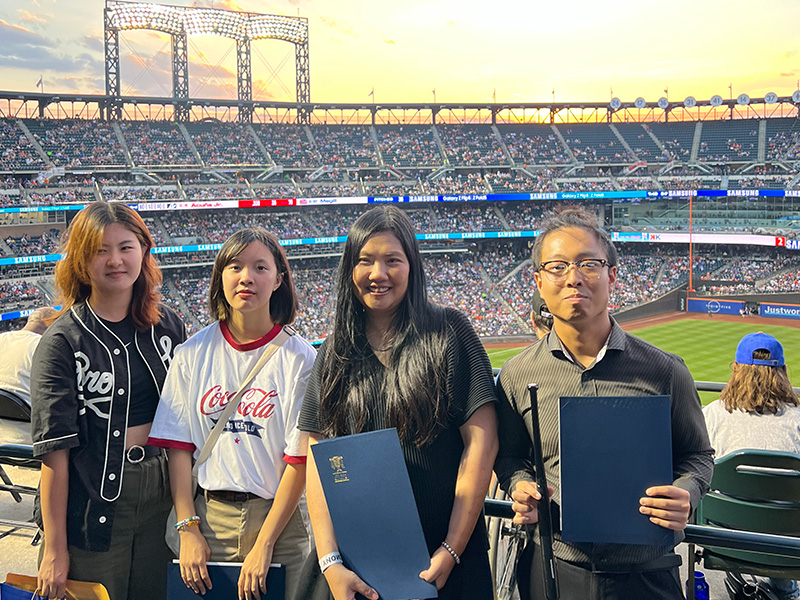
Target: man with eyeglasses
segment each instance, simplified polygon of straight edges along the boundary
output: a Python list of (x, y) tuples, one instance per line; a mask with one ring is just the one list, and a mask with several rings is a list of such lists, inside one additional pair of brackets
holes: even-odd
[[(530, 402), (527, 383), (537, 383), (539, 412), (546, 479), (556, 506), (560, 503), (558, 405), (560, 396), (611, 396), (670, 395), (674, 481), (643, 490), (639, 513), (658, 525), (675, 531), (674, 544), (663, 546), (563, 543), (557, 530), (553, 538), (561, 600), (640, 599), (678, 599), (684, 597), (678, 575), (679, 557), (673, 553), (691, 512), (708, 489), (713, 467), (713, 457), (692, 376), (681, 359), (624, 332), (608, 313), (609, 296), (616, 280), (617, 253), (607, 234), (600, 229), (596, 216), (582, 209), (571, 207), (560, 210), (546, 222), (533, 247), (534, 279), (553, 320), (553, 329), (546, 337), (507, 362), (497, 379), (500, 450), (494, 467), (503, 488), (512, 493), (515, 523), (531, 525), (538, 521), (537, 502), (541, 497), (535, 486), (531, 459)], [(542, 564), (535, 536), (520, 558), (518, 577), (521, 600), (545, 598)], [(614, 489), (585, 489), (586, 495), (614, 495)]]

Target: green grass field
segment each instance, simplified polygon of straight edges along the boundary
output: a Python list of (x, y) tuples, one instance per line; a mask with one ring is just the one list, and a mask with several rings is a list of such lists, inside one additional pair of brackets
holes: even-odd
[[(794, 328), (777, 325), (754, 325), (744, 320), (740, 322), (729, 322), (686, 319), (636, 330), (633, 334), (667, 351), (677, 354), (683, 358), (695, 380), (706, 381), (727, 382), (730, 376), (730, 364), (733, 360), (736, 346), (741, 337), (759, 330), (774, 336), (783, 344), (789, 376), (794, 386), (800, 387), (800, 367), (793, 370), (791, 365), (800, 365), (800, 332)], [(489, 350), (489, 356), (493, 367), (501, 367), (506, 360), (519, 352), (522, 348)], [(704, 404), (717, 398), (719, 394), (708, 392), (700, 394)]]

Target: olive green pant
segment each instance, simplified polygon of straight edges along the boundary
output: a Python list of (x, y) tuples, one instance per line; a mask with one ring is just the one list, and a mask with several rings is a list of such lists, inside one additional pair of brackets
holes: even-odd
[[(206, 500), (202, 492), (195, 500), (196, 510), (201, 519), (200, 529), (211, 550), (211, 561), (220, 562), (242, 562), (253, 547), (273, 501), (257, 498), (242, 502), (226, 502), (213, 499)], [(293, 598), (299, 582), (300, 570), (310, 550), (309, 536), (299, 510), (296, 509), (277, 541), (273, 552), (272, 561), (286, 567), (286, 580), (285, 599)]]
[[(116, 503), (109, 550), (105, 552), (93, 552), (79, 549), (73, 546), (68, 547), (70, 562), (69, 579), (96, 582), (105, 585), (111, 600), (153, 600), (166, 598), (166, 571), (173, 554), (167, 548), (164, 538), (164, 525), (171, 507), (170, 489), (165, 457), (156, 456), (135, 464), (125, 462), (121, 494)], [(40, 547), (40, 563), (44, 545)]]

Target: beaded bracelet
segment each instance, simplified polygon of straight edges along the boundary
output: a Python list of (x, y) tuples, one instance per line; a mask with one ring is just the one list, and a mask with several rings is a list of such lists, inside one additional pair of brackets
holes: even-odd
[(446, 541), (443, 541), (441, 545), (449, 552), (455, 561), (456, 565), (459, 565), (461, 561), (460, 557)]
[(178, 522), (174, 524), (175, 529), (179, 532), (185, 531), (188, 527), (195, 526), (199, 525), (200, 521), (200, 516), (193, 516)]

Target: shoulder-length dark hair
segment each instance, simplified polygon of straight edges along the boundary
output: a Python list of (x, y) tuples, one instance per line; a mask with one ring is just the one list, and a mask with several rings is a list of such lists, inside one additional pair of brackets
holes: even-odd
[(226, 240), (216, 256), (212, 272), (209, 290), (208, 307), (210, 316), (216, 320), (229, 320), (231, 316), (231, 308), (225, 297), (222, 282), (222, 273), (225, 267), (248, 246), (255, 242), (261, 242), (272, 254), (281, 283), (277, 290), (272, 293), (269, 306), (271, 319), (275, 324), (284, 325), (291, 324), (297, 316), (298, 302), (288, 261), (284, 251), (275, 236), (262, 227), (249, 227), (237, 231)]
[[(327, 346), (322, 367), (320, 393), (320, 420), (324, 435), (331, 437), (365, 430), (368, 417), (369, 396), (375, 391), (372, 382), (382, 374), (382, 397), (386, 403), (387, 426), (396, 427), (401, 439), (410, 438), (419, 446), (432, 442), (447, 422), (448, 410), (446, 372), (446, 327), (444, 311), (428, 302), (425, 273), (411, 220), (404, 212), (393, 206), (374, 208), (360, 216), (349, 231), (337, 275), (337, 295), (334, 329)], [(398, 239), (409, 262), (408, 288), (394, 318), (394, 336), (388, 365), (384, 370), (368, 349), (365, 311), (356, 294), (352, 275), (362, 248), (371, 236), (388, 231)]]
[[(768, 413), (776, 414), (785, 405), (798, 407), (798, 396), (794, 391), (787, 375), (786, 366), (750, 365), (733, 362), (732, 367), (732, 374), (729, 381), (723, 389), (720, 395), (720, 400), (727, 411), (732, 413), (736, 410), (761, 414)], [(771, 358), (769, 350), (758, 349), (753, 352), (753, 359), (766, 360)]]
[(162, 282), (162, 274), (155, 259), (150, 252), (154, 244), (146, 225), (138, 213), (123, 203), (94, 202), (77, 213), (64, 235), (61, 248), (63, 256), (57, 263), (55, 269), (55, 283), (61, 294), (62, 314), (75, 304), (88, 300), (92, 291), (89, 265), (101, 248), (105, 229), (112, 224), (122, 225), (136, 236), (143, 250), (141, 272), (134, 284), (130, 313), (137, 328), (143, 330), (158, 323), (161, 317), (159, 287)]

